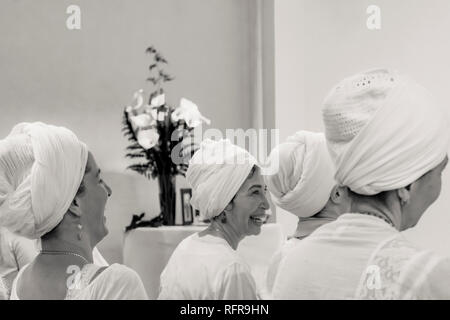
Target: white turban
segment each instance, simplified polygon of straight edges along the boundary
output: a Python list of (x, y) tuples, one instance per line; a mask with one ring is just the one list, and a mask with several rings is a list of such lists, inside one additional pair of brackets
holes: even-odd
[(269, 157), (269, 161), (279, 161), (279, 168), (277, 174), (264, 176), (265, 181), (276, 205), (302, 218), (310, 217), (318, 213), (326, 204), (330, 196), (331, 191), (335, 184), (334, 177), (334, 167), (328, 152), (324, 134), (305, 131), (299, 131), (294, 135), (289, 137), (286, 142), (279, 145), (272, 151)]
[(87, 147), (68, 129), (38, 122), (34, 123), (21, 123), (15, 126), (9, 135), (4, 139), (0, 141), (0, 224), (13, 232), (31, 239), (37, 239), (53, 229), (63, 218), (70, 206), (82, 181), (87, 161), (88, 153)]
[(323, 117), (326, 129), (326, 136), (331, 155), (336, 166), (335, 179), (342, 185), (347, 186), (356, 193), (370, 195), (407, 186), (438, 165), (446, 157), (449, 141), (449, 125), (446, 114), (439, 109), (428, 91), (408, 78), (382, 69), (369, 71), (343, 80), (330, 92), (324, 102)]
[(206, 138), (201, 144), (200, 149), (196, 151), (190, 162), (186, 175), (187, 180), (192, 189), (192, 195), (191, 204), (193, 208), (199, 210), (202, 217), (206, 219), (210, 219), (221, 214), (225, 208), (236, 194), (249, 175), (253, 167), (257, 163), (256, 159), (245, 150), (233, 144), (227, 139), (222, 139), (216, 142)]

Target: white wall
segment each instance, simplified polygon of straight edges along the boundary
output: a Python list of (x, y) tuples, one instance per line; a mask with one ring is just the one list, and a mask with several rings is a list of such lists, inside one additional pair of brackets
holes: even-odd
[[(124, 169), (131, 163), (123, 157), (127, 141), (121, 134), (122, 108), (128, 104), (134, 91), (140, 88), (151, 90), (146, 80), (150, 59), (144, 52), (147, 46), (153, 44), (160, 50), (170, 63), (168, 70), (177, 79), (166, 88), (168, 102), (176, 106), (181, 97), (186, 97), (197, 103), (203, 114), (212, 120), (212, 126), (221, 130), (228, 128), (248, 129), (251, 125), (250, 112), (250, 49), (248, 16), (254, 2), (238, 0), (130, 0), (126, 1), (116, 0), (1, 0), (0, 8), (0, 137), (6, 136), (14, 124), (23, 121), (41, 121), (69, 127), (89, 146), (113, 191), (113, 195), (107, 205), (106, 214), (110, 234), (98, 247), (110, 262), (122, 261), (122, 229), (130, 222), (132, 213), (147, 212), (149, 218), (159, 213), (158, 188), (156, 181), (150, 181)], [(81, 7), (81, 31), (66, 30), (66, 7), (74, 3)], [(187, 185), (183, 179), (179, 179), (178, 186)]]
[[(281, 141), (297, 130), (301, 129), (323, 131), (321, 119), (321, 102), (328, 90), (338, 81), (348, 75), (374, 67), (386, 66), (410, 75), (433, 92), (450, 113), (450, 106), (448, 96), (450, 65), (450, 43), (448, 39), (450, 27), (450, 2), (445, 0), (398, 0), (394, 1), (382, 0), (371, 1), (361, 0), (275, 0), (275, 61), (276, 125), (280, 130)], [(444, 253), (450, 253), (449, 243), (450, 213), (450, 169), (446, 169), (443, 178), (443, 189), (440, 197), (424, 216), (417, 227), (407, 233), (415, 242)], [(366, 8), (372, 4), (378, 5), (381, 9), (381, 30), (373, 31), (366, 29)], [(296, 220), (278, 209), (277, 215), (287, 233), (291, 232), (295, 227)]]

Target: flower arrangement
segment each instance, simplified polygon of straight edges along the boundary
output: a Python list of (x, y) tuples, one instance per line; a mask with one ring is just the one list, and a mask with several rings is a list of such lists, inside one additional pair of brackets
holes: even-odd
[(172, 81), (174, 78), (165, 72), (163, 67), (168, 64), (166, 60), (152, 45), (146, 51), (152, 58), (152, 62), (149, 67), (150, 75), (147, 79), (153, 86), (147, 105), (144, 101), (144, 92), (141, 88), (133, 94), (133, 104), (125, 108), (123, 116), (123, 133), (131, 143), (126, 149), (126, 157), (134, 160), (139, 158), (139, 162), (126, 167), (150, 179), (158, 178), (160, 193), (160, 202), (161, 212), (153, 225), (175, 225), (175, 175), (185, 175), (188, 166), (187, 161), (195, 151), (197, 147), (191, 138), (193, 133), (193, 129), (204, 122), (209, 124), (210, 120), (202, 116), (195, 104), (187, 99), (182, 98), (177, 108), (166, 103), (163, 85), (167, 82)]

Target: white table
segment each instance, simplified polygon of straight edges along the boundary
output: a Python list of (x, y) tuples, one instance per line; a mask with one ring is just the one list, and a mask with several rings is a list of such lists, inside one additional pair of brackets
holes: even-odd
[[(150, 299), (156, 299), (158, 294), (160, 275), (177, 245), (185, 238), (190, 235), (206, 228), (206, 226), (164, 226), (156, 228), (138, 228), (130, 231), (125, 234), (124, 239), (123, 254), (124, 264), (135, 270), (141, 277)], [(267, 269), (268, 265), (273, 254), (280, 248), (283, 241), (282, 229), (279, 224), (272, 223), (263, 225), (260, 235), (247, 237), (241, 242), (237, 251), (249, 264), (251, 268), (259, 289), (264, 286)]]

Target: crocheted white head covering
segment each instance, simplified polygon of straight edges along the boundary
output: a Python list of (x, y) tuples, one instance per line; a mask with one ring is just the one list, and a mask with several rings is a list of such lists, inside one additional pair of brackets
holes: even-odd
[(244, 149), (233, 144), (227, 139), (222, 139), (217, 142), (206, 138), (202, 143), (191, 159), (186, 174), (186, 178), (192, 189), (192, 195), (191, 204), (193, 208), (199, 210), (202, 217), (206, 219), (210, 219), (220, 214), (230, 202), (246, 179), (257, 162), (255, 158)]
[(279, 161), (279, 168), (277, 174), (264, 176), (265, 181), (276, 205), (302, 218), (311, 217), (323, 209), (329, 199), (331, 191), (335, 184), (334, 177), (334, 166), (328, 152), (325, 137), (323, 133), (319, 133), (304, 131), (299, 131), (294, 135), (289, 137), (286, 142), (279, 145), (272, 151), (269, 157), (269, 161)]
[(88, 148), (68, 129), (37, 122), (35, 123), (21, 123), (15, 126), (7, 137), (0, 141), (0, 226), (4, 226), (12, 232), (35, 240), (50, 231), (62, 220), (74, 198), (83, 178), (88, 155)]
[(336, 168), (335, 180), (359, 194), (372, 195), (384, 191), (397, 189), (408, 185), (439, 164), (446, 156), (450, 137), (448, 119), (425, 88), (405, 77), (385, 69), (378, 69), (361, 73), (345, 79), (332, 89), (324, 101), (323, 116), (328, 147)]

